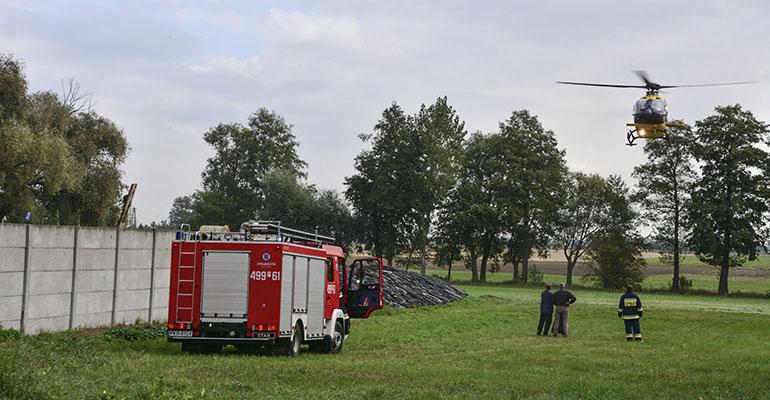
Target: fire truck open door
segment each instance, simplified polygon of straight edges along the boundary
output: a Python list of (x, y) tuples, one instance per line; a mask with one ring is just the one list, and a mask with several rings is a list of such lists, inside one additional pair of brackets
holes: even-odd
[(349, 268), (347, 289), (348, 313), (351, 318), (368, 318), (372, 311), (382, 308), (383, 303), (382, 284), (382, 262), (380, 258), (363, 258), (355, 260)]

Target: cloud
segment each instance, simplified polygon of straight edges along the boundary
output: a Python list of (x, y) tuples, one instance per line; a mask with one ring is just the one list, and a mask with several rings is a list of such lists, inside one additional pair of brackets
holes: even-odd
[(263, 64), (259, 56), (254, 56), (249, 58), (243, 59), (231, 56), (217, 56), (213, 57), (207, 57), (201, 64), (192, 64), (189, 69), (196, 73), (228, 73), (253, 78), (257, 78), (262, 68)]
[[(98, 5), (49, 1), (8, 3), (0, 2), (0, 49), (24, 59), (31, 90), (58, 89), (62, 78), (75, 77), (83, 89), (94, 94), (98, 111), (123, 126), (133, 149), (125, 166), (126, 180), (141, 183), (136, 202), (142, 222), (165, 219), (173, 197), (191, 193), (200, 182), (200, 173), (211, 151), (200, 136), (219, 122), (244, 122), (250, 113), (262, 106), (275, 110), (293, 124), (301, 156), (309, 163), (310, 180), (319, 186), (342, 189), (343, 178), (354, 173), (353, 158), (363, 147), (356, 134), (370, 131), (385, 107), (395, 100), (410, 112), (446, 94), (470, 130), (492, 131), (515, 109), (527, 108), (555, 132), (571, 166), (606, 175), (617, 172), (627, 178), (643, 157), (641, 150), (622, 146), (633, 103), (641, 92), (556, 86), (556, 79), (636, 83), (630, 70), (647, 68), (657, 82), (681, 84), (726, 80), (770, 80), (770, 49), (764, 44), (770, 35), (770, 6), (764, 1), (732, 3), (717, 0), (683, 4), (654, 0), (644, 4), (647, 10), (666, 9), (643, 27), (629, 24), (627, 4), (609, 0), (568, 3), (549, 0), (531, 3), (492, 1), (481, 6), (463, 1), (443, 0), (370, 2), (300, 1), (143, 1), (129, 4), (116, 2)], [(741, 102), (762, 120), (770, 120), (767, 84), (673, 91), (668, 98), (671, 115), (693, 121), (709, 114), (717, 104)]]
[(347, 17), (335, 17), (323, 15), (313, 15), (297, 11), (289, 11), (273, 8), (270, 12), (264, 29), (265, 35), (276, 42), (303, 43), (311, 44), (315, 43), (347, 50), (360, 50), (366, 47), (361, 24), (357, 20)]

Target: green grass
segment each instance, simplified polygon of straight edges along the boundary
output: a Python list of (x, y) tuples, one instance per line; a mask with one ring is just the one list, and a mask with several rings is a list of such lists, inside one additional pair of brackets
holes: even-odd
[(634, 398), (731, 399), (766, 399), (767, 395), (770, 318), (770, 301), (758, 299), (642, 294), (646, 312), (642, 324), (644, 343), (625, 343), (621, 321), (615, 315), (619, 293), (575, 289), (578, 300), (571, 313), (571, 337), (535, 337), (540, 288), (516, 288), (501, 286), (462, 286), (471, 294), (467, 299), (445, 306), (405, 310), (385, 309), (367, 320), (356, 320), (341, 355), (302, 354), (299, 358), (245, 355), (229, 350), (223, 355), (189, 355), (180, 353), (179, 345), (145, 337), (146, 330), (116, 334), (71, 332), (26, 337), (0, 330), (0, 398), (68, 398), (269, 399), (365, 399), (438, 398), (617, 399), (630, 394)]
[[(685, 254), (680, 260), (680, 265), (684, 267), (692, 267), (715, 268), (715, 267), (701, 262), (694, 254)], [(751, 261), (747, 261), (740, 266), (750, 268), (759, 268), (770, 269), (770, 255), (761, 255), (755, 260)], [(660, 257), (649, 257), (644, 259), (648, 265), (661, 266), (668, 266), (672, 264), (661, 263)]]
[[(770, 277), (758, 277), (730, 276), (729, 281), (729, 291), (734, 294), (740, 293), (756, 295), (767, 295), (770, 291)], [(718, 280), (716, 276), (708, 275), (685, 274), (692, 282), (692, 289), (701, 292), (711, 292), (716, 293), (718, 289)], [(668, 290), (672, 279), (672, 275), (653, 275), (645, 278), (642, 284), (644, 290)], [(510, 283), (512, 279), (512, 272), (487, 273), (487, 283)], [(471, 279), (471, 272), (467, 270), (452, 271), (452, 283), (469, 283)], [(545, 282), (555, 284), (565, 281), (565, 275), (544, 274), (543, 278)], [(575, 284), (589, 287), (595, 285), (590, 281), (585, 281), (581, 275), (573, 277)], [(428, 270), (427, 275), (446, 278), (446, 270)]]
[[(765, 294), (770, 293), (770, 277), (755, 277), (733, 276), (729, 278), (728, 286), (731, 294), (742, 293)], [(712, 292), (716, 293), (718, 289), (718, 276), (698, 275), (691, 274), (686, 275), (687, 279), (691, 280), (693, 289)], [(671, 283), (672, 277), (668, 275), (656, 275), (645, 278), (642, 285), (644, 288), (663, 289), (668, 289)]]

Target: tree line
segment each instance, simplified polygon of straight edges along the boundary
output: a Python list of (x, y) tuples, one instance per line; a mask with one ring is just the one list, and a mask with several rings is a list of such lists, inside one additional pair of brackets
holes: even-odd
[[(418, 264), (424, 273), (428, 260), (451, 270), (453, 263), (462, 262), (471, 272), (473, 282), (485, 282), (488, 273), (507, 263), (513, 264), (512, 280), (527, 283), (530, 275), (529, 259), (557, 249), (566, 257), (565, 278), (572, 285), (574, 268), (582, 259), (592, 267), (589, 277), (604, 287), (616, 288), (641, 282), (644, 263), (641, 252), (650, 240), (661, 246), (673, 266), (672, 291), (680, 292), (680, 255), (683, 248), (692, 249), (700, 260), (720, 268), (719, 294), (727, 294), (729, 269), (758, 256), (766, 244), (769, 191), (767, 179), (770, 157), (762, 145), (768, 143), (768, 126), (739, 105), (716, 108), (714, 113), (691, 126), (681, 123), (671, 127), (667, 139), (647, 141), (643, 150), (648, 160), (633, 170), (639, 184), (631, 189), (621, 177), (570, 171), (553, 132), (544, 128), (535, 115), (525, 110), (513, 111), (494, 133), (468, 132), (463, 121), (444, 96), (410, 114), (395, 102), (384, 110), (372, 131), (358, 136), (368, 147), (355, 157), (355, 174), (346, 178), (344, 194), (307, 184), (305, 164), (296, 153), (298, 144), (291, 125), (276, 113), (262, 108), (249, 117), (247, 124), (219, 124), (203, 136), (215, 151), (202, 172), (202, 190), (176, 199), (169, 216), (170, 223), (222, 223), (237, 227), (244, 220), (256, 218), (280, 220), (285, 225), (338, 236), (343, 244), (384, 257), (391, 266), (395, 261)], [(642, 238), (639, 226), (649, 226), (653, 234)]]
[[(344, 194), (308, 183), (305, 163), (297, 154), (298, 143), (290, 124), (277, 113), (261, 107), (244, 123), (220, 123), (202, 136), (215, 151), (202, 170), (201, 189), (175, 199), (164, 226), (226, 224), (236, 229), (248, 219), (273, 219), (296, 228), (336, 236), (342, 244), (386, 258), (391, 265), (397, 260), (418, 263), (423, 273), (429, 260), (448, 268), (460, 261), (471, 271), (473, 282), (485, 282), (488, 274), (507, 262), (513, 265), (512, 280), (526, 283), (530, 277), (529, 259), (555, 248), (564, 253), (566, 282), (572, 285), (574, 268), (582, 259), (591, 262), (591, 277), (607, 288), (641, 281), (643, 243), (652, 241), (661, 246), (673, 265), (672, 291), (680, 291), (680, 253), (689, 248), (700, 260), (719, 268), (719, 294), (728, 294), (729, 269), (756, 258), (767, 246), (770, 191), (768, 180), (770, 165), (768, 126), (739, 105), (716, 107), (713, 114), (691, 124), (670, 125), (667, 139), (647, 141), (643, 150), (648, 160), (634, 169), (637, 186), (630, 189), (622, 178), (569, 170), (555, 137), (527, 110), (514, 110), (494, 132), (468, 132), (464, 122), (444, 96), (422, 107), (408, 114), (395, 102), (385, 109), (371, 132), (358, 136), (368, 147), (355, 157), (355, 174), (346, 178)], [(7, 54), (0, 56), (0, 221), (80, 225), (112, 225), (118, 218), (122, 185), (120, 168), (130, 148), (120, 127), (92, 109), (90, 99), (72, 79), (64, 85), (61, 95), (48, 90), (29, 93), (22, 63)], [(653, 231), (649, 238), (641, 237), (639, 227), (646, 225)]]
[(73, 79), (63, 83), (61, 95), (50, 91), (29, 92), (22, 63), (11, 56), (0, 54), (0, 221), (79, 225), (114, 225), (119, 217), (120, 192), (122, 188), (120, 167), (125, 160), (129, 147), (122, 130), (108, 118), (100, 115), (93, 110), (90, 96), (80, 92), (79, 86)]

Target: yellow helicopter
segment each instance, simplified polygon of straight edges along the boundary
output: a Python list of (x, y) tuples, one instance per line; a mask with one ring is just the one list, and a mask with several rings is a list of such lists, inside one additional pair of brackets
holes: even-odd
[(718, 86), (748, 84), (757, 82), (738, 82), (680, 85), (662, 85), (651, 81), (646, 71), (633, 71), (645, 84), (641, 85), (623, 85), (560, 81), (555, 82), (561, 84), (618, 88), (638, 88), (647, 90), (646, 94), (635, 103), (633, 112), (634, 122), (626, 125), (633, 128), (627, 132), (627, 145), (633, 146), (636, 139), (655, 139), (665, 137), (667, 126), (680, 128), (681, 124), (667, 122), (667, 105), (665, 100), (660, 94), (661, 89), (688, 87)]

